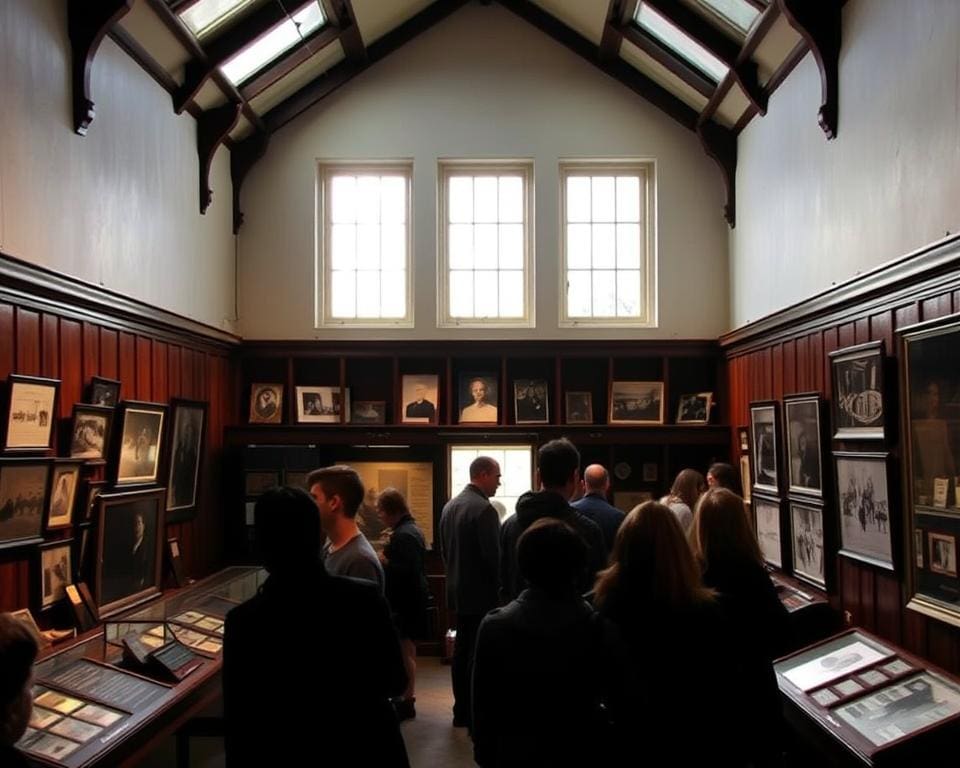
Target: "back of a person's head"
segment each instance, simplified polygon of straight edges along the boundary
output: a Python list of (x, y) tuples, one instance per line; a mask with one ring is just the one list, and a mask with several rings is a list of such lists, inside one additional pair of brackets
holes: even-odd
[(671, 499), (681, 501), (693, 510), (700, 496), (706, 488), (706, 483), (702, 474), (696, 470), (687, 468), (678, 473), (671, 487), (669, 495)]
[(605, 492), (609, 479), (609, 475), (606, 469), (602, 465), (596, 464), (592, 464), (585, 469), (583, 477), (585, 489), (589, 492)]
[(539, 448), (538, 455), (538, 471), (542, 485), (548, 489), (564, 487), (578, 469), (580, 464), (580, 457), (579, 452), (572, 442), (565, 438), (559, 438), (546, 443)]
[(742, 496), (741, 480), (737, 472), (730, 464), (723, 462), (716, 462), (711, 465), (708, 470), (708, 475), (712, 476), (716, 482), (717, 486), (731, 490), (736, 494)]
[(410, 514), (409, 507), (405, 498), (399, 490), (392, 487), (383, 490), (377, 497), (377, 504), (382, 509), (386, 516), (393, 518), (400, 518)]
[(729, 489), (716, 487), (710, 490), (702, 496), (697, 506), (691, 531), (691, 542), (695, 554), (705, 569), (711, 567), (725, 567), (738, 564), (755, 563), (762, 566), (763, 560), (758, 543), (747, 517), (743, 500)]
[(611, 556), (611, 566), (599, 574), (595, 590), (597, 605), (601, 607), (608, 603), (616, 603), (619, 610), (632, 610), (638, 615), (646, 607), (682, 608), (707, 598), (711, 592), (703, 588), (698, 568), (678, 520), (669, 508), (659, 502), (649, 501), (636, 507), (627, 515), (616, 536)]
[(346, 465), (335, 465), (318, 469), (309, 473), (306, 486), (309, 489), (319, 484), (325, 497), (339, 496), (343, 506), (343, 513), (345, 517), (352, 518), (356, 516), (363, 501), (365, 492), (362, 480), (356, 470)]
[(30, 715), (29, 694), (23, 693), (30, 678), (32, 667), (38, 652), (38, 644), (33, 632), (28, 626), (8, 613), (0, 613), (0, 743), (10, 746), (16, 742), (24, 732)]
[(284, 486), (267, 490), (257, 500), (254, 511), (255, 533), (256, 541), (266, 569), (271, 573), (281, 573), (302, 570), (318, 562), (320, 543), (320, 526), (319, 513), (316, 504), (310, 495), (300, 488)]
[(552, 595), (564, 595), (576, 593), (586, 566), (586, 545), (581, 536), (568, 524), (554, 518), (541, 518), (528, 527), (519, 538), (517, 546), (517, 559), (519, 571), (527, 583)]
[(469, 476), (471, 480), (480, 477), (481, 475), (496, 472), (497, 464), (493, 458), (486, 456), (479, 456), (471, 462), (469, 469)]

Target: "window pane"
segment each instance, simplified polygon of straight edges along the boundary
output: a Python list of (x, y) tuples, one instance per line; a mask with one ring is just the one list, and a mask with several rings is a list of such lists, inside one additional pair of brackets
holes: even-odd
[(531, 451), (527, 448), (512, 450), (506, 448), (504, 458), (501, 463), (502, 481), (502, 489), (506, 489), (510, 494), (518, 496), (531, 489), (532, 478)]
[(591, 265), (591, 245), (592, 241), (591, 224), (570, 224), (567, 228), (567, 266), (571, 269), (588, 269)]
[(381, 187), (381, 222), (391, 224), (404, 224), (406, 220), (406, 181), (403, 177), (390, 176), (382, 178)]
[(381, 227), (381, 268), (385, 270), (403, 270), (406, 266), (406, 227), (402, 224)]
[(590, 196), (590, 190), (591, 182), (589, 177), (579, 176), (568, 176), (567, 181), (567, 191), (566, 202), (567, 212), (566, 221), (571, 222), (589, 222), (591, 209)]
[(396, 319), (406, 317), (406, 271), (402, 270), (384, 270), (382, 274), (381, 291), (381, 317)]
[(362, 224), (357, 227), (357, 269), (375, 269), (380, 267), (380, 255), (379, 251), (380, 241), (380, 226), (373, 224)]
[(227, 22), (233, 16), (237, 15), (255, 0), (200, 0), (178, 14), (183, 22), (198, 38), (202, 38)]
[(614, 222), (615, 210), (615, 181), (613, 177), (592, 177), (592, 221), (597, 222)]
[(330, 304), (330, 312), (333, 317), (340, 318), (352, 318), (356, 316), (356, 273), (352, 271), (333, 271), (331, 275)]
[(332, 227), (331, 240), (330, 269), (356, 269), (356, 226), (352, 224), (335, 224)]
[(451, 317), (470, 317), (474, 316), (473, 287), (473, 271), (450, 271), (450, 289), (449, 304)]
[(518, 270), (500, 271), (500, 287), (500, 309), (499, 313), (501, 317), (522, 317), (524, 313), (523, 300), (523, 272)]
[(759, 10), (744, 0), (700, 0), (701, 3), (708, 6), (738, 29), (744, 34), (748, 31), (759, 14)]
[(504, 269), (518, 269), (522, 271), (524, 264), (523, 224), (504, 224), (499, 227), (500, 240), (499, 245), (499, 268)]
[(449, 178), (449, 197), (448, 206), (449, 221), (459, 223), (469, 223), (473, 221), (473, 182), (472, 177), (457, 176)]
[(498, 243), (498, 227), (494, 224), (477, 224), (474, 229), (475, 264), (477, 268), (496, 269), (498, 261), (497, 255)]
[(476, 317), (498, 317), (498, 272), (493, 270), (481, 270), (474, 273), (475, 278), (474, 289), (474, 304)]
[(638, 177), (616, 177), (616, 221), (621, 222), (638, 222), (640, 215), (640, 181)]
[(640, 265), (640, 228), (638, 224), (617, 224), (616, 228), (617, 238), (617, 259), (616, 266), (620, 269), (638, 269)]
[(664, 44), (717, 82), (723, 79), (729, 69), (722, 61), (663, 16), (651, 8), (647, 3), (642, 2), (638, 4), (635, 20), (640, 26)]
[(521, 177), (511, 177), (499, 177), (499, 221), (504, 222), (519, 223), (523, 222), (523, 181)]
[(570, 270), (567, 274), (567, 309), (569, 317), (588, 317), (592, 314), (591, 297), (591, 272), (584, 270)]
[(474, 182), (474, 220), (478, 222), (493, 222), (497, 221), (498, 205), (498, 186), (496, 177), (475, 177)]
[(615, 272), (611, 270), (593, 271), (593, 315), (600, 317), (616, 317), (616, 291)]
[(362, 318), (375, 318), (380, 316), (380, 272), (373, 270), (357, 271), (357, 317)]
[(597, 268), (612, 268), (616, 265), (615, 224), (594, 224), (592, 235), (592, 267)]
[(380, 219), (379, 177), (362, 176), (357, 178), (357, 216), (359, 222), (370, 223), (378, 223)]
[(617, 272), (617, 317), (637, 317), (640, 313), (640, 270), (622, 270)]
[(449, 225), (448, 260), (450, 269), (470, 269), (474, 266), (473, 245), (473, 226), (469, 224), (453, 224)]
[(351, 223), (356, 221), (356, 178), (352, 176), (335, 176), (331, 181), (331, 215), (333, 223)]

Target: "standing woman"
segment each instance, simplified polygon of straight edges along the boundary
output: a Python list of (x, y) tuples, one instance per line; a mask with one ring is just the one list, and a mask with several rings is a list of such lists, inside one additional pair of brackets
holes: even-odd
[(698, 471), (691, 469), (683, 469), (676, 477), (668, 495), (661, 499), (661, 503), (666, 505), (676, 516), (685, 535), (689, 532), (693, 519), (693, 511), (696, 507), (697, 501), (707, 488), (703, 475)]
[(401, 699), (394, 702), (400, 720), (415, 718), (416, 640), (425, 638), (427, 634), (426, 617), (428, 590), (425, 568), (426, 543), (423, 533), (415, 523), (403, 494), (395, 488), (387, 488), (378, 495), (376, 503), (377, 513), (386, 526), (392, 530), (384, 550), (380, 553), (385, 575), (385, 592), (399, 637), (409, 683)]

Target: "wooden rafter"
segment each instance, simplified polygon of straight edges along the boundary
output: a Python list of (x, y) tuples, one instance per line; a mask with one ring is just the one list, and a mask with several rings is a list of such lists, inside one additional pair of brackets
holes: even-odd
[(669, 71), (708, 99), (712, 96), (716, 88), (716, 84), (699, 71), (680, 59), (655, 38), (644, 30), (631, 23), (627, 23), (619, 30), (621, 37), (639, 48)]
[(624, 20), (624, 0), (610, 0), (599, 49), (599, 57), (601, 61), (608, 62), (615, 60), (618, 56), (623, 37), (621, 30)]

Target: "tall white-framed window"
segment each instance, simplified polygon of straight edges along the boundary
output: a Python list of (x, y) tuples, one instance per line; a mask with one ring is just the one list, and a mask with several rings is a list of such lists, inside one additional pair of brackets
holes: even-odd
[(450, 484), (449, 493), (450, 498), (459, 493), (469, 481), (469, 467), (473, 460), (480, 456), (487, 456), (497, 461), (501, 469), (501, 485), (491, 502), (497, 510), (502, 522), (515, 513), (517, 501), (522, 494), (532, 489), (533, 479), (533, 467), (535, 446), (527, 444), (516, 444), (512, 445), (449, 445)]
[(533, 161), (468, 161), (440, 160), (438, 172), (438, 205), (439, 287), (438, 326), (443, 327), (533, 327), (535, 323), (533, 296)]
[(560, 163), (562, 268), (561, 273), (561, 326), (612, 326), (655, 327), (657, 323), (656, 288), (656, 224), (655, 163), (651, 161), (568, 161)]
[(413, 327), (413, 293), (411, 275), (412, 236), (411, 219), (412, 161), (387, 163), (365, 163), (319, 162), (317, 179), (317, 242), (316, 327), (347, 327), (352, 326)]

